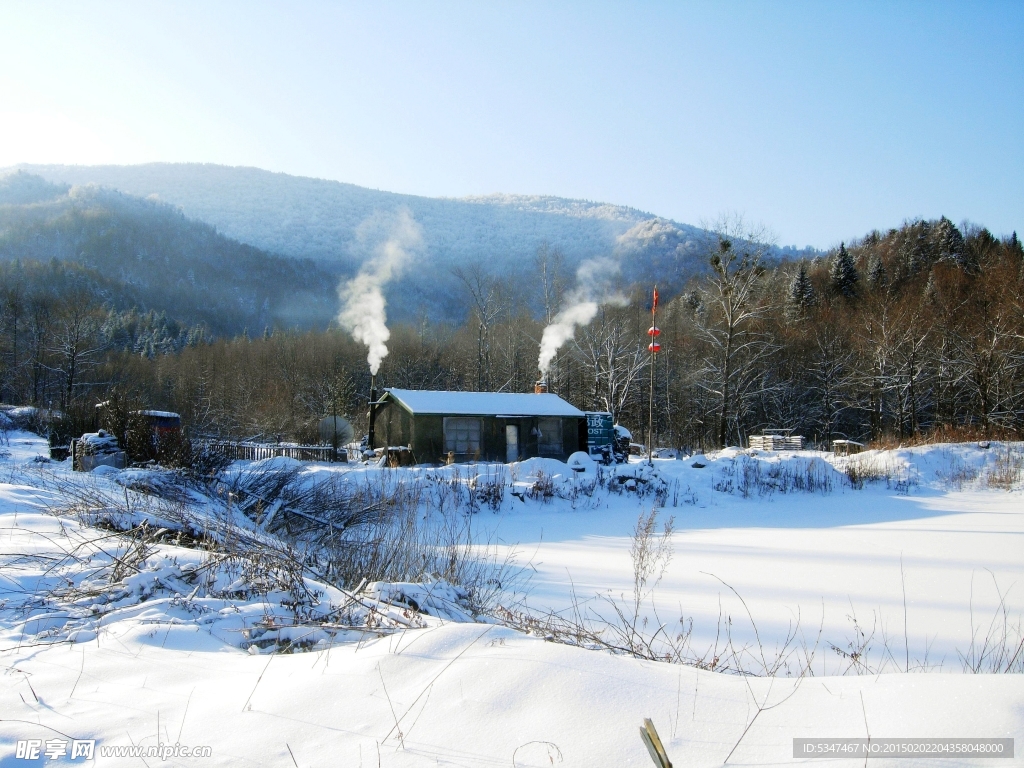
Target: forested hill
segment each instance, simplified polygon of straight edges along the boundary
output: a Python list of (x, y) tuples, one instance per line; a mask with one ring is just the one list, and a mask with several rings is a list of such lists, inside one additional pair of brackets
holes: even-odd
[[(333, 181), (293, 176), (252, 168), (199, 164), (158, 163), (132, 166), (21, 166), (55, 183), (78, 185), (97, 184), (142, 197), (151, 196), (180, 207), (186, 215), (212, 224), (227, 236), (277, 254), (343, 263), (350, 269), (364, 257), (356, 242), (359, 225), (375, 214), (406, 208), (423, 229), (424, 245), (420, 266), (428, 268), (432, 290), (423, 290), (422, 273), (415, 279), (421, 293), (399, 285), (398, 297), (435, 309), (452, 290), (450, 268), (485, 263), (493, 274), (509, 273), (532, 261), (541, 246), (562, 252), (568, 271), (586, 257), (616, 255), (622, 258), (624, 278), (630, 282), (656, 280), (671, 291), (706, 266), (701, 251), (702, 230), (628, 207), (548, 196), (492, 195), (452, 199), (396, 194)], [(780, 254), (815, 255), (785, 248)]]
[[(74, 273), (95, 299), (115, 309), (162, 312), (187, 325), (201, 324), (218, 336), (262, 332), (265, 327), (299, 328), (326, 327), (337, 310), (338, 272), (321, 263), (278, 256), (225, 237), (208, 224), (190, 219), (170, 205), (95, 187), (67, 187), (23, 172), (0, 176), (0, 262), (6, 262), (5, 272), (32, 281), (69, 278)], [(27, 268), (33, 263), (50, 264), (55, 262), (66, 264), (62, 270)], [(17, 270), (16, 261), (26, 268)]]
[(154, 163), (134, 166), (25, 166), (26, 170), (57, 183), (102, 185), (142, 197), (153, 195), (182, 208), (186, 215), (211, 223), (228, 236), (282, 255), (344, 261), (359, 258), (353, 251), (356, 228), (373, 213), (406, 207), (424, 230), (426, 251), (437, 260), (458, 264), (474, 258), (530, 258), (542, 241), (561, 249), (570, 260), (608, 253), (617, 239), (637, 223), (656, 217), (630, 208), (547, 197), (491, 196), (460, 199), (431, 198), (380, 191), (338, 182), (294, 176), (252, 168), (211, 165)]

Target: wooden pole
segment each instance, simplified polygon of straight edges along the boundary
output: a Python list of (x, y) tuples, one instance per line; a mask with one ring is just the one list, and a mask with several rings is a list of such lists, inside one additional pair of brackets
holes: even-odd
[[(655, 347), (657, 340), (657, 335), (650, 335), (650, 354), (651, 378), (650, 388), (649, 407), (648, 450), (648, 464), (653, 467), (653, 405), (655, 386), (655, 362), (656, 358)], [(655, 285), (652, 303), (652, 328), (656, 329), (657, 290)]]

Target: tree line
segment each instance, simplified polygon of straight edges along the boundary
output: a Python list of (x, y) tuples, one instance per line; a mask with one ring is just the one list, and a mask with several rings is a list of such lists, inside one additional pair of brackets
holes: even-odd
[[(876, 231), (812, 260), (779, 261), (764, 237), (731, 221), (708, 229), (701, 251), (708, 268), (658, 307), (662, 349), (651, 369), (647, 330), (650, 324), (650, 286), (623, 287), (629, 302), (606, 306), (559, 351), (549, 375), (549, 388), (582, 409), (608, 411), (636, 434), (645, 434), (653, 372), (655, 443), (692, 450), (745, 443), (748, 436), (766, 428), (790, 428), (822, 446), (832, 439), (910, 438), (940, 430), (1019, 435), (1024, 424), (1024, 255), (1016, 234), (1000, 239), (980, 227), (941, 220), (913, 221), (884, 233)], [(266, 329), (263, 333), (214, 338), (200, 326), (181, 324), (167, 316), (105, 306), (101, 288), (70, 264), (20, 264), (19, 269), (38, 272), (35, 292), (17, 288), (26, 283), (4, 279), (0, 311), (0, 396), (4, 401), (40, 405), (86, 420), (93, 406), (114, 392), (150, 407), (178, 411), (193, 434), (317, 441), (317, 421), (333, 413), (345, 415), (365, 431), (370, 381), (363, 348), (338, 329), (302, 332)], [(424, 320), (395, 325), (377, 385), (413, 388), (527, 392), (537, 377), (538, 340), (574, 283), (556, 249), (540, 248), (527, 280), (493, 274), (481, 263), (463, 266), (452, 275), (469, 313), (463, 324)]]

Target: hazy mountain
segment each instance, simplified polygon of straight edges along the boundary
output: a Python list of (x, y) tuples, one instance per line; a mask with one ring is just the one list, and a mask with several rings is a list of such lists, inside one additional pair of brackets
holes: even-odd
[(24, 205), (49, 201), (67, 193), (69, 187), (65, 184), (56, 184), (48, 182), (42, 177), (22, 171), (0, 175), (0, 205)]
[(552, 197), (513, 195), (494, 195), (461, 199), (429, 198), (374, 190), (333, 181), (301, 177), (255, 169), (204, 164), (157, 164), (130, 166), (23, 166), (26, 170), (54, 182), (76, 185), (97, 184), (142, 197), (154, 196), (179, 207), (188, 216), (208, 222), (230, 237), (282, 255), (348, 261), (359, 258), (354, 245), (356, 227), (375, 213), (407, 208), (423, 229), (426, 252), (432, 263), (460, 264), (477, 259), (519, 260), (532, 256), (542, 241), (560, 249), (571, 260), (610, 252), (617, 238), (638, 222), (655, 217), (631, 208)]
[(320, 262), (278, 256), (220, 235), (211, 225), (189, 218), (170, 205), (96, 187), (73, 187), (49, 182), (24, 172), (0, 176), (0, 260), (11, 262), (65, 263), (81, 266), (89, 288), (97, 299), (115, 308), (162, 312), (188, 323), (202, 323), (216, 334), (259, 333), (266, 327), (325, 327), (337, 312), (338, 271)]
[(498, 194), (457, 199), (421, 197), (374, 190), (339, 182), (293, 176), (252, 168), (199, 164), (151, 164), (132, 166), (21, 166), (58, 185), (98, 185), (142, 198), (154, 199), (176, 206), (186, 216), (211, 224), (223, 235), (271, 253), (319, 261), (346, 275), (353, 273), (369, 251), (359, 241), (360, 226), (374, 217), (406, 208), (423, 230), (423, 248), (405, 276), (388, 287), (389, 315), (398, 320), (423, 316), (461, 320), (468, 310), (464, 290), (452, 274), (453, 267), (480, 264), (494, 275), (513, 275), (516, 281), (529, 280), (538, 248), (545, 245), (563, 253), (563, 269), (569, 274), (583, 258), (616, 254), (621, 260), (623, 277), (630, 282), (657, 282), (668, 296), (706, 267), (701, 230), (628, 207), (548, 196)]

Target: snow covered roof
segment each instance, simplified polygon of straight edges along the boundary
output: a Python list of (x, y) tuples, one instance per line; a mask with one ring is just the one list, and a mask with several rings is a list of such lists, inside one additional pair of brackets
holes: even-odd
[(485, 415), (519, 417), (583, 417), (584, 413), (554, 394), (436, 391), (409, 390), (392, 388), (385, 391), (413, 414), (476, 415)]
[(141, 410), (137, 412), (141, 415), (156, 418), (175, 419), (180, 419), (180, 414), (174, 412), (155, 410)]

